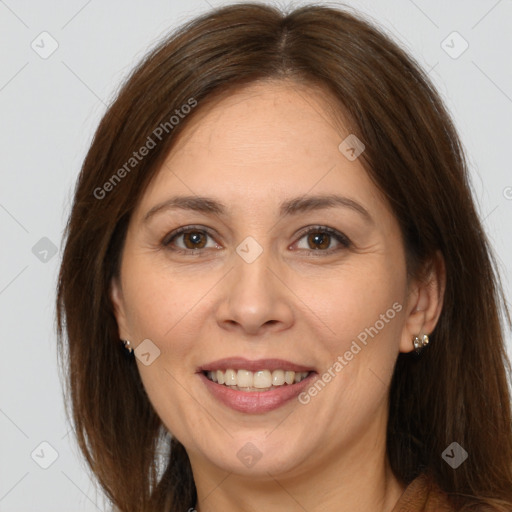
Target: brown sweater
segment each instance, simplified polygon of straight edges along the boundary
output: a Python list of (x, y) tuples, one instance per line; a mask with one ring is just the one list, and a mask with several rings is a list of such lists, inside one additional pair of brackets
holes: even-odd
[(409, 484), (391, 512), (453, 512), (456, 510), (450, 506), (446, 495), (430, 480), (425, 475), (421, 475)]

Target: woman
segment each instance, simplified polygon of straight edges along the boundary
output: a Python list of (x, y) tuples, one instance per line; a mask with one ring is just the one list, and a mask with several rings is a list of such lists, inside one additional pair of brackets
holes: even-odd
[(60, 343), (79, 446), (117, 511), (253, 510), (271, 505), (272, 510), (386, 511), (512, 510), (512, 435), (507, 360), (500, 319), (503, 296), (486, 237), (474, 208), (461, 144), (443, 104), (419, 66), (376, 28), (346, 11), (316, 6), (302, 7), (286, 15), (269, 6), (248, 4), (224, 7), (187, 24), (152, 52), (131, 75), (101, 122), (84, 163), (76, 189), (59, 280), (58, 311)]

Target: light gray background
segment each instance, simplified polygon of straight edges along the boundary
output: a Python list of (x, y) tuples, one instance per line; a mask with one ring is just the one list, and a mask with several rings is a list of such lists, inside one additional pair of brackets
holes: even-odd
[[(162, 37), (174, 27), (200, 13), (227, 2), (211, 0), (129, 2), (85, 0), (39, 2), (0, 0), (0, 45), (2, 49), (0, 72), (0, 174), (0, 302), (2, 355), (0, 365), (0, 511), (94, 511), (107, 509), (104, 500), (86, 471), (65, 418), (56, 360), (54, 324), (54, 291), (60, 258), (62, 231), (69, 211), (74, 183), (94, 131), (115, 90), (134, 64)], [(377, 0), (345, 2), (372, 17), (420, 61), (441, 93), (453, 115), (468, 155), (479, 209), (501, 265), (507, 297), (511, 298), (512, 248), (510, 221), (512, 217), (512, 178), (510, 164), (512, 97), (512, 72), (510, 56), (512, 51), (512, 0), (487, 0), (475, 1)], [(32, 41), (41, 52), (51, 49), (49, 36), (39, 36), (45, 30), (58, 42), (57, 50), (45, 60), (31, 47)], [(459, 53), (464, 43), (458, 36), (448, 36), (456, 30), (470, 46), (455, 60), (445, 52)], [(39, 466), (51, 462), (52, 450), (41, 442), (48, 442), (59, 455), (47, 470)], [(507, 332), (508, 348), (512, 356), (512, 339)], [(54, 256), (51, 251), (52, 244), (59, 250)]]

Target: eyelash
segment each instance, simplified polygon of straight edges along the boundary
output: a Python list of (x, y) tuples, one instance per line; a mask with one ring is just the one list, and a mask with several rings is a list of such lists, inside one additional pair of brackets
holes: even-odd
[[(342, 248), (337, 248), (324, 250), (318, 249), (302, 249), (308, 253), (315, 256), (328, 255), (339, 251), (351, 247), (351, 242), (345, 235), (334, 229), (326, 226), (312, 226), (301, 233), (298, 240), (300, 240), (310, 233), (320, 233), (329, 235), (339, 242), (342, 246)], [(177, 253), (189, 256), (199, 256), (204, 253), (202, 249), (193, 249), (169, 248), (172, 242), (178, 237), (183, 234), (195, 232), (201, 233), (213, 238), (212, 234), (207, 230), (199, 226), (183, 226), (165, 236), (161, 243), (164, 247)]]

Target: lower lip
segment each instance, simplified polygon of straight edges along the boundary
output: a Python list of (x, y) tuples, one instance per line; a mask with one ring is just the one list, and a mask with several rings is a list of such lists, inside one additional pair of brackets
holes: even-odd
[(311, 380), (316, 374), (313, 372), (300, 382), (289, 385), (286, 384), (272, 389), (268, 391), (256, 392), (247, 392), (236, 390), (224, 385), (216, 383), (210, 380), (202, 373), (198, 374), (214, 397), (225, 405), (237, 411), (250, 414), (261, 414), (279, 408), (299, 395), (304, 388), (309, 384)]

